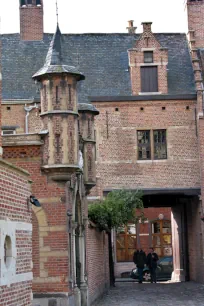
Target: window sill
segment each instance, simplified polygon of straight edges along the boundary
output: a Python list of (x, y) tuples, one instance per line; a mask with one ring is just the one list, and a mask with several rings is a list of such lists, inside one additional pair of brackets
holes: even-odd
[(167, 159), (157, 159), (159, 160), (156, 159), (154, 160), (137, 160), (136, 163), (155, 163), (166, 162), (169, 160)]
[(160, 95), (163, 93), (159, 92), (139, 92), (139, 95)]

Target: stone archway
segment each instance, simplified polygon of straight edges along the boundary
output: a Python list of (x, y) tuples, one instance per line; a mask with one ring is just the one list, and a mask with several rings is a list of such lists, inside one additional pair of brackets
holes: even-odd
[(33, 230), (33, 236), (36, 234), (40, 235), (39, 236), (39, 276), (34, 278), (34, 279), (33, 283), (38, 282), (39, 282), (39, 280), (44, 278), (48, 276), (48, 272), (46, 270), (44, 265), (47, 261), (47, 259), (44, 255), (44, 237), (47, 237), (48, 235), (49, 229), (48, 225), (47, 218), (45, 211), (42, 207), (37, 208), (39, 207), (32, 206), (33, 212), (38, 222), (38, 233), (35, 233)]

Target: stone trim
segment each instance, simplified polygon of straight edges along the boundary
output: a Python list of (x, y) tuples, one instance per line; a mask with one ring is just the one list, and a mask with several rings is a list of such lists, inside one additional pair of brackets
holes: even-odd
[(172, 94), (153, 95), (149, 95), (125, 96), (91, 96), (90, 98), (90, 102), (122, 102), (141, 101), (146, 101), (159, 100), (157, 101), (166, 100), (196, 100), (197, 102), (197, 93), (187, 94), (183, 93), (185, 94), (171, 95)]
[[(27, 281), (32, 281), (33, 277), (33, 276), (32, 272), (16, 274), (16, 261), (17, 257), (16, 238), (16, 231), (25, 231), (32, 232), (32, 224), (28, 223), (20, 222), (16, 222), (4, 220), (0, 220), (0, 275), (0, 286), (8, 285), (15, 283)], [(9, 237), (11, 241), (11, 254), (9, 260), (10, 260), (9, 265), (10, 266), (6, 266), (6, 264), (4, 261), (4, 243), (6, 236), (10, 236)]]
[(12, 164), (4, 160), (3, 161), (0, 157), (0, 166), (7, 167), (7, 168), (11, 168), (11, 169), (21, 173), (21, 174), (26, 176), (30, 176), (29, 172), (27, 172), (27, 171), (20, 168), (16, 166), (15, 166)]

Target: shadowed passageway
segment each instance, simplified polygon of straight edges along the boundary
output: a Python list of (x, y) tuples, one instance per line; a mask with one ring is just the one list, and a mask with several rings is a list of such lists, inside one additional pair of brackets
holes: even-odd
[(110, 291), (103, 299), (93, 305), (96, 306), (157, 306), (204, 306), (204, 285), (193, 282), (187, 282), (185, 283), (159, 283), (155, 284), (145, 283), (141, 284), (135, 283), (116, 283), (116, 287), (110, 290)]

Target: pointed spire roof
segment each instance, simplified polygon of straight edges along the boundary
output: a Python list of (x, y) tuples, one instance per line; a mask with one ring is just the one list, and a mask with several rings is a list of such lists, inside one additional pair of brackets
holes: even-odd
[(43, 76), (47, 74), (58, 74), (65, 73), (75, 75), (78, 77), (78, 80), (83, 80), (86, 78), (85, 77), (82, 73), (78, 71), (78, 69), (73, 66), (64, 65), (62, 61), (62, 46), (61, 42), (62, 36), (58, 23), (57, 26), (56, 31), (50, 44), (50, 45), (46, 58), (44, 65), (38, 72), (33, 75), (33, 79), (39, 79)]

